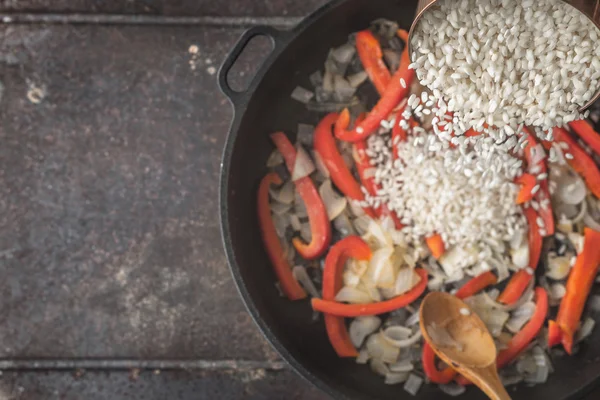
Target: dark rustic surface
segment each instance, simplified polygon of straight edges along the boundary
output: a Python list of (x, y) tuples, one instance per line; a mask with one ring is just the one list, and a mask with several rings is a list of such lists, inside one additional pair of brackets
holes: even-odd
[(208, 15), (227, 16), (304, 16), (321, 5), (325, 4), (328, 0), (240, 0), (236, 1), (226, 0), (217, 1), (213, 0), (76, 0), (0, 0), (0, 11), (59, 12), (104, 13), (135, 14), (142, 14), (176, 16), (204, 16)]
[[(123, 25), (0, 25), (0, 168), (0, 332), (0, 368), (24, 367), (38, 371), (5, 371), (0, 378), (0, 399), (235, 399), (322, 399), (326, 398), (284, 366), (254, 326), (239, 299), (226, 266), (219, 236), (217, 194), (220, 155), (232, 110), (216, 87), (215, 69), (242, 30), (236, 27), (222, 29), (204, 26), (166, 27)], [(223, 16), (274, 17), (303, 16), (326, 0), (229, 1), (187, 0), (88, 1), (0, 0), (0, 12), (66, 13), (101, 13), (182, 16)], [(255, 52), (239, 70), (238, 80), (246, 79), (261, 57)], [(163, 370), (157, 374), (152, 370), (160, 366), (196, 368), (193, 372)], [(103, 366), (110, 371), (78, 371), (77, 366)], [(139, 372), (129, 367), (143, 366), (140, 360), (149, 360), (149, 369)], [(193, 44), (199, 49), (195, 55), (188, 51)]]

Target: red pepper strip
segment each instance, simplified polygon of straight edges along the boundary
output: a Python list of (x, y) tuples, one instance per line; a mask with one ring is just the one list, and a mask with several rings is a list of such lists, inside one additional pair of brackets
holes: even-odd
[(447, 384), (451, 382), (453, 378), (457, 375), (456, 371), (449, 367), (447, 367), (440, 371), (436, 365), (436, 356), (433, 350), (429, 344), (425, 342), (423, 347), (422, 354), (422, 359), (423, 369), (427, 377), (431, 382), (438, 384)]
[[(373, 176), (369, 176), (369, 172), (373, 167), (370, 163), (370, 159), (366, 153), (367, 146), (366, 141), (360, 141), (355, 143), (354, 142), (353, 156), (359, 176), (364, 187), (370, 195), (375, 196), (379, 188)], [(392, 218), (396, 229), (399, 230), (403, 228), (403, 225), (400, 221), (396, 213), (390, 210), (385, 203), (375, 210), (375, 215), (380, 218), (388, 216)]]
[(460, 299), (464, 299), (472, 296), (489, 286), (497, 284), (497, 277), (490, 271), (478, 275), (470, 280), (459, 289), (454, 295)]
[[(351, 257), (360, 260), (370, 260), (372, 253), (367, 243), (358, 236), (349, 236), (333, 245), (326, 258), (323, 276), (323, 285), (322, 289), (323, 299), (330, 301), (334, 301), (336, 293), (343, 287), (343, 273), (346, 261)], [(357, 356), (357, 352), (351, 341), (343, 318), (325, 313), (324, 319), (329, 339), (339, 357), (353, 357)]]
[[(339, 115), (335, 113), (331, 113), (324, 118), (316, 128), (314, 135), (314, 144), (315, 150), (319, 155), (330, 174), (333, 182), (337, 188), (341, 190), (344, 195), (354, 200), (363, 201), (365, 198), (359, 183), (356, 181), (339, 152), (335, 139), (332, 133), (332, 127)], [(364, 209), (366, 214), (373, 218), (375, 217), (375, 213), (369, 206)]]
[(384, 314), (404, 307), (418, 299), (425, 290), (428, 281), (427, 272), (422, 269), (415, 269), (415, 271), (421, 278), (418, 284), (414, 286), (411, 290), (406, 293), (385, 301), (365, 304), (347, 304), (325, 299), (313, 298), (311, 302), (313, 309), (328, 314), (335, 315), (341, 317), (353, 317)]
[[(423, 348), (422, 357), (423, 369), (429, 379), (433, 382), (439, 384), (447, 384), (456, 376), (457, 372), (450, 367), (446, 367), (444, 370), (440, 371), (437, 369), (435, 361), (435, 353), (426, 341)], [(491, 272), (486, 272), (470, 280), (457, 291), (455, 296), (461, 299), (471, 297), (487, 287), (497, 283), (497, 277)]]
[[(546, 291), (543, 288), (539, 287), (535, 289), (536, 308), (534, 314), (527, 324), (514, 336), (508, 344), (506, 349), (499, 352), (497, 358), (497, 368), (500, 369), (508, 365), (518, 357), (538, 335), (544, 324), (548, 310), (548, 299)], [(467, 379), (461, 376), (455, 381), (463, 386), (472, 383)]]
[[(547, 178), (539, 181), (540, 188), (534, 196), (534, 197), (540, 204), (539, 215), (544, 222), (544, 230), (546, 234), (543, 236), (550, 236), (554, 234), (555, 228), (555, 223), (553, 213), (551, 206), (548, 182)], [(525, 149), (525, 156), (528, 164), (531, 168), (532, 158), (532, 150), (538, 143), (533, 134), (526, 128), (524, 128), (524, 133), (527, 137), (527, 145)], [(540, 170), (539, 174), (547, 173), (546, 159), (544, 158), (538, 162), (539, 170)]]
[[(527, 207), (524, 211), (529, 227), (529, 261), (528, 266), (534, 270), (536, 269), (540, 258), (542, 246), (542, 240), (537, 223), (538, 216), (533, 208)], [(513, 275), (504, 290), (499, 296), (498, 301), (505, 304), (510, 305), (519, 300), (527, 287), (532, 277), (525, 269), (521, 269)]]
[[(573, 156), (571, 159), (567, 158), (567, 162), (576, 172), (580, 174), (585, 181), (588, 187), (596, 197), (600, 197), (600, 172), (594, 161), (576, 142), (565, 129), (557, 127), (553, 129), (555, 143), (563, 142), (567, 144), (569, 148), (563, 151)], [(547, 148), (551, 147), (551, 142), (544, 142), (544, 146)]]
[(588, 121), (584, 120), (577, 120), (569, 123), (570, 128), (586, 143), (593, 149), (596, 154), (600, 154), (600, 134), (593, 129), (592, 125)]
[[(352, 130), (348, 130), (350, 123), (350, 113), (347, 108), (343, 110), (335, 126), (335, 135), (338, 139), (351, 142), (355, 142), (366, 139), (370, 135), (377, 130), (382, 120), (387, 117), (401, 100), (409, 93), (411, 84), (415, 74), (414, 70), (408, 68), (410, 61), (408, 53), (408, 46), (406, 45), (402, 53), (400, 66), (393, 76), (385, 91), (376, 105), (368, 114), (364, 121), (357, 124)], [(401, 78), (404, 82), (406, 87), (401, 84)]]
[(445, 245), (443, 240), (440, 234), (435, 234), (426, 238), (426, 243), (432, 254), (434, 258), (439, 259), (445, 252)]
[[(569, 275), (566, 287), (566, 294), (562, 299), (556, 320), (556, 324), (560, 331), (560, 338), (563, 345), (568, 354), (572, 354), (573, 346), (573, 337), (579, 325), (584, 306), (599, 269), (600, 263), (600, 232), (594, 230), (590, 228), (584, 228), (584, 247)], [(552, 332), (552, 337), (556, 333)]]
[[(304, 258), (310, 260), (320, 257), (328, 248), (332, 237), (331, 227), (325, 206), (311, 178), (307, 176), (294, 182), (297, 190), (303, 201), (306, 207), (310, 223), (312, 239), (310, 243), (306, 244), (300, 238), (296, 237), (292, 239), (292, 243), (300, 255)], [(292, 176), (296, 157), (296, 150), (285, 134), (280, 131), (271, 135), (271, 138), (282, 155), (289, 171)]]
[(356, 46), (357, 52), (365, 71), (381, 96), (383, 94), (391, 79), (391, 74), (383, 60), (383, 54), (380, 43), (370, 30), (366, 30), (356, 33)]
[(532, 200), (534, 196), (532, 190), (537, 183), (537, 177), (528, 173), (525, 173), (515, 179), (515, 183), (521, 185), (521, 188), (516, 200), (516, 204), (520, 205)]
[(279, 238), (276, 231), (271, 215), (271, 211), (269, 201), (269, 188), (271, 184), (281, 184), (283, 180), (275, 173), (269, 173), (261, 181), (258, 193), (258, 215), (262, 238), (265, 248), (281, 286), (282, 291), (291, 300), (298, 300), (307, 297), (306, 293), (293, 276), (291, 267), (286, 258)]

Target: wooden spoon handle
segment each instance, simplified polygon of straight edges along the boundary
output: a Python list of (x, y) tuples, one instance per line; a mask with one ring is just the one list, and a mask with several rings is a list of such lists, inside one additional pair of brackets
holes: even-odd
[(469, 368), (470, 371), (464, 375), (472, 375), (471, 377), (467, 376), (476, 385), (487, 394), (490, 399), (495, 400), (511, 400), (510, 396), (507, 392), (498, 375), (497, 370), (493, 363), (491, 366), (483, 368)]

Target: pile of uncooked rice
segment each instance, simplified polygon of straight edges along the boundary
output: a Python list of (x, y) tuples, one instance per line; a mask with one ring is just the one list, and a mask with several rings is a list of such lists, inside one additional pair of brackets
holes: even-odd
[[(446, 111), (454, 113), (452, 130), (457, 136), (472, 128), (478, 131), (489, 130), (492, 137), (501, 141), (518, 133), (523, 125), (541, 127), (540, 132), (549, 131), (546, 137), (551, 138), (551, 128), (584, 117), (577, 110), (590, 100), (599, 88), (600, 72), (600, 48), (597, 44), (599, 30), (590, 20), (570, 5), (558, 0), (443, 0), (425, 13), (415, 30), (412, 40), (412, 64), (420, 81), (432, 91), (438, 101), (439, 116), (444, 116)], [(486, 126), (495, 126), (494, 131)]]
[(493, 153), (486, 161), (494, 166), (483, 169), (480, 155), (466, 143), (454, 150), (434, 135), (420, 129), (403, 142), (395, 144), (398, 150), (398, 160), (392, 160), (390, 139), (380, 135), (372, 135), (368, 141), (368, 153), (375, 165), (375, 179), (381, 188), (376, 196), (367, 196), (367, 201), (372, 205), (378, 203), (385, 204), (397, 214), (405, 226), (403, 232), (410, 233), (414, 240), (437, 233), (441, 235), (447, 245), (467, 247), (479, 242), (485, 237), (491, 240), (509, 241), (514, 235), (516, 230), (526, 230), (521, 208), (514, 202), (520, 187), (513, 183), (514, 178), (521, 174), (520, 161), (504, 152)]

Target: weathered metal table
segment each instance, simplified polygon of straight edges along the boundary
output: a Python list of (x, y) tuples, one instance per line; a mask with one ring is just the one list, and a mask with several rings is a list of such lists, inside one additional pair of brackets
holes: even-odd
[[(229, 104), (216, 88), (215, 71), (223, 57), (245, 27), (261, 23), (289, 26), (327, 0), (247, 0), (223, 1), (198, 0), (59, 0), (0, 0), (0, 161), (0, 371), (0, 399), (237, 399), (326, 399), (286, 367), (258, 332), (240, 301), (229, 274), (221, 246), (218, 223), (217, 186), (220, 156), (231, 114)], [(248, 59), (239, 73), (241, 79), (259, 59)]]

